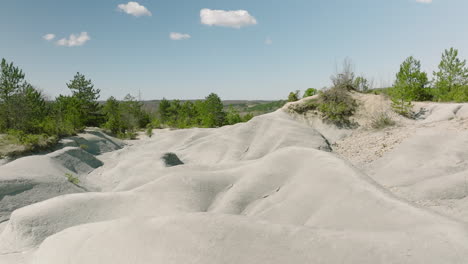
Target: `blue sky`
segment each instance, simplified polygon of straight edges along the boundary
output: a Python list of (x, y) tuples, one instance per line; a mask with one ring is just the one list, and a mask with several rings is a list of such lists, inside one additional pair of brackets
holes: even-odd
[[(101, 89), (101, 100), (113, 95), (120, 99), (128, 93), (137, 94), (140, 89), (143, 99), (175, 98), (186, 99), (202, 98), (214, 91), (224, 99), (278, 99), (286, 97), (289, 91), (329, 85), (329, 77), (346, 56), (354, 61), (356, 72), (374, 80), (375, 86), (390, 84), (401, 62), (408, 56), (412, 55), (421, 60), (424, 69), (431, 72), (436, 68), (443, 50), (452, 46), (459, 49), (463, 58), (468, 57), (468, 0), (436, 0), (421, 3), (416, 0), (282, 0), (165, 0), (137, 0), (140, 10), (128, 5), (128, 1), (100, 0), (0, 0), (0, 55), (24, 69), (29, 81), (50, 96), (69, 93), (66, 84), (78, 70), (92, 79), (96, 87)], [(171, 32), (183, 34), (184, 39), (174, 40), (170, 38)], [(86, 32), (81, 39), (69, 42), (70, 34), (79, 35)], [(208, 9), (206, 20), (202, 21), (200, 14), (201, 9)], [(55, 38), (49, 41), (42, 38), (47, 34), (54, 34)], [(228, 11), (246, 10), (241, 14)], [(220, 14), (212, 10), (223, 10)]]

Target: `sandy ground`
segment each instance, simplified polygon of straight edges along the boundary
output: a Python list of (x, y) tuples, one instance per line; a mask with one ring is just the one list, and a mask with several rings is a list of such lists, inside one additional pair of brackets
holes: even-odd
[[(0, 263), (48, 264), (61, 263), (195, 263), (199, 264), (224, 263), (468, 263), (468, 184), (466, 180), (468, 172), (468, 105), (452, 104), (418, 103), (414, 109), (421, 113), (418, 120), (408, 120), (392, 113), (387, 100), (379, 96), (355, 94), (361, 106), (354, 120), (362, 125), (354, 130), (339, 129), (322, 121), (312, 114), (300, 115), (287, 114), (287, 107), (274, 113), (256, 117), (247, 123), (215, 129), (155, 130), (152, 138), (141, 135), (141, 140), (124, 143), (96, 131), (64, 143), (64, 148), (46, 155), (21, 158), (0, 167), (0, 211), (3, 221), (0, 225)], [(386, 112), (397, 121), (397, 126), (376, 131), (369, 127), (369, 121), (377, 111)], [(68, 181), (67, 173), (79, 179), (78, 185)]]

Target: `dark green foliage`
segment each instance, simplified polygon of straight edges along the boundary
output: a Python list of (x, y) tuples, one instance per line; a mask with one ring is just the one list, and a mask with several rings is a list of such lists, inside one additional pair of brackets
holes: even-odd
[(229, 108), (227, 112), (224, 110), (224, 106), (218, 95), (212, 93), (203, 100), (199, 100), (194, 102), (188, 101), (183, 102), (179, 100), (173, 100), (171, 101), (164, 99), (159, 104), (158, 118), (152, 120), (154, 127), (172, 127), (179, 128), (202, 127), (212, 128), (213, 127), (220, 127), (226, 125), (230, 125), (241, 122), (246, 122), (252, 118), (252, 114), (241, 115), (238, 110), (231, 106)]
[(288, 96), (288, 102), (294, 102), (299, 100), (299, 93), (300, 91), (298, 90), (294, 92), (290, 92)]
[(80, 117), (80, 112), (79, 110), (80, 104), (77, 98), (71, 96), (67, 96), (60, 95), (56, 99), (52, 106), (52, 111), (51, 115), (50, 120), (55, 123), (56, 130), (54, 133), (61, 136), (70, 135), (74, 134), (76, 130), (77, 131), (84, 129), (84, 125), (83, 121)]
[(91, 81), (86, 79), (84, 75), (83, 75), (78, 72), (67, 86), (72, 92), (72, 96), (77, 100), (79, 106), (78, 110), (80, 122), (86, 126), (98, 126), (102, 124), (103, 119), (100, 113), (100, 107), (97, 101), (100, 96), (100, 89), (95, 89)]
[(458, 57), (458, 49), (450, 48), (449, 50), (445, 50), (440, 63), (438, 67), (439, 71), (434, 73), (435, 78), (434, 83), (434, 92), (436, 100), (443, 101), (450, 101), (463, 102), (468, 101), (468, 69), (466, 66), (466, 60), (460, 60)]
[(0, 128), (3, 130), (9, 129), (13, 127), (13, 123), (15, 123), (14, 108), (14, 96), (24, 87), (28, 85), (24, 79), (25, 75), (19, 68), (14, 66), (13, 63), (7, 63), (5, 59), (2, 59), (0, 66), (1, 70), (0, 77), (0, 109), (1, 119)]
[(165, 123), (168, 122), (171, 115), (171, 114), (169, 111), (171, 106), (170, 101), (169, 101), (164, 98), (163, 98), (159, 105), (159, 113), (161, 122)]
[(202, 127), (219, 127), (225, 124), (226, 113), (224, 111), (224, 107), (221, 100), (218, 95), (212, 93), (207, 96), (203, 102), (199, 105), (198, 110), (200, 117)]
[(106, 102), (103, 107), (103, 112), (106, 116), (107, 117), (107, 121), (104, 125), (104, 127), (110, 130), (115, 135), (119, 133), (125, 132), (124, 124), (123, 123), (121, 111), (120, 102), (115, 99), (115, 98), (111, 96)]
[(123, 101), (119, 101), (112, 97), (109, 98), (104, 105), (102, 110), (105, 116), (107, 121), (104, 125), (104, 127), (110, 130), (115, 135), (121, 138), (127, 138), (132, 139), (136, 137), (135, 131), (138, 129), (145, 128), (150, 124), (149, 114), (142, 110), (142, 103), (137, 101), (133, 96), (127, 95)]
[(308, 88), (304, 93), (303, 98), (313, 96), (317, 94), (318, 90), (314, 88)]

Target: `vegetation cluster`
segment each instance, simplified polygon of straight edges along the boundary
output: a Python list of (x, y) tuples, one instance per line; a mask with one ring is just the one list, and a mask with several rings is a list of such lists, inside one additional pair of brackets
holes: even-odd
[(147, 129), (146, 133), (151, 137), (153, 128), (166, 127), (184, 128), (197, 126), (202, 127), (216, 127), (233, 124), (250, 120), (254, 116), (250, 114), (240, 115), (238, 111), (232, 108), (225, 112), (221, 99), (216, 94), (212, 93), (203, 100), (182, 103), (178, 100), (169, 101), (164, 99), (160, 104), (158, 112), (152, 113), (144, 110), (143, 103), (129, 94), (122, 100), (111, 97), (103, 103), (98, 101), (100, 97), (100, 90), (95, 88), (91, 80), (87, 79), (83, 74), (77, 73), (71, 81), (66, 84), (70, 91), (70, 95), (60, 95), (54, 99), (49, 99), (39, 90), (26, 81), (24, 71), (2, 58), (0, 66), (0, 135), (0, 145), (16, 144), (26, 146), (22, 152), (33, 151), (48, 148), (57, 143), (61, 137), (73, 135), (81, 131), (86, 127), (101, 127), (120, 138), (132, 139), (136, 137), (136, 132), (141, 129)]
[(461, 60), (457, 49), (451, 48), (444, 51), (442, 55), (441, 60), (438, 66), (438, 70), (433, 72), (433, 79), (429, 80), (427, 73), (422, 70), (420, 61), (411, 56), (406, 59), (401, 65), (399, 71), (396, 75), (396, 80), (394, 84), (388, 91), (392, 101), (393, 108), (399, 113), (408, 117), (412, 117), (412, 101), (426, 101), (449, 102), (468, 102), (468, 68), (466, 64), (466, 60)]
[[(373, 84), (363, 76), (355, 76), (350, 61), (345, 61), (341, 72), (331, 77), (333, 85), (329, 88), (324, 88), (319, 91), (313, 89), (314, 92), (308, 93), (309, 89), (305, 92), (304, 97), (318, 93), (317, 97), (310, 99), (301, 104), (292, 106), (292, 110), (298, 113), (303, 113), (311, 110), (320, 113), (324, 119), (336, 124), (346, 126), (353, 125), (349, 118), (353, 115), (357, 108), (357, 104), (350, 94), (351, 91), (366, 93), (383, 94), (390, 97), (394, 111), (409, 118), (413, 118), (412, 101), (459, 102), (468, 102), (468, 68), (466, 61), (459, 58), (457, 49), (451, 48), (444, 51), (437, 71), (433, 71), (433, 79), (429, 80), (428, 74), (421, 69), (421, 62), (411, 56), (402, 63), (392, 87), (386, 88), (373, 89)], [(371, 126), (378, 129), (396, 124), (387, 114), (376, 114)], [(300, 100), (299, 91), (289, 93), (288, 102)]]

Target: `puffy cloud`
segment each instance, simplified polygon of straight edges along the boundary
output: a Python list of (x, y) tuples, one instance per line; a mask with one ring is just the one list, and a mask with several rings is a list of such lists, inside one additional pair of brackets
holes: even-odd
[(416, 2), (421, 3), (428, 4), (432, 3), (432, 0), (416, 0)]
[(152, 16), (152, 14), (145, 6), (141, 5), (137, 2), (133, 2), (131, 1), (126, 4), (119, 4), (117, 9), (126, 13), (137, 17), (142, 16)]
[(68, 37), (70, 38), (64, 38), (57, 41), (57, 44), (61, 46), (65, 46), (69, 47), (80, 46), (84, 45), (85, 43), (91, 39), (88, 34), (87, 32), (82, 32), (78, 35), (72, 34)]
[(192, 37), (188, 34), (179, 33), (175, 32), (171, 32), (170, 35), (170, 39), (175, 40), (182, 40), (191, 38)]
[(48, 41), (50, 41), (54, 39), (56, 37), (55, 34), (53, 34), (49, 33), (49, 34), (44, 35), (42, 38)]
[(244, 26), (254, 25), (257, 24), (255, 17), (251, 16), (248, 11), (244, 10), (229, 11), (221, 10), (202, 9), (200, 12), (201, 22), (203, 24), (211, 26), (219, 26), (236, 28), (240, 28)]

